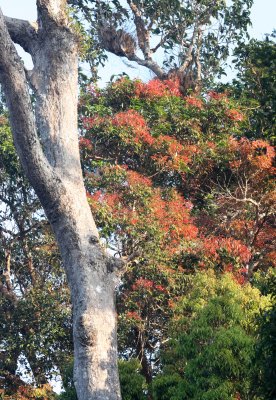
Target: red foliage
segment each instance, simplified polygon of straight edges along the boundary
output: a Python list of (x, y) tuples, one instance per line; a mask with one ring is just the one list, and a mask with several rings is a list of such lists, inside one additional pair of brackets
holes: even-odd
[(198, 98), (194, 97), (190, 95), (190, 96), (185, 97), (186, 104), (189, 106), (194, 107), (200, 109), (202, 109), (204, 106), (204, 104), (202, 100)]
[(276, 251), (274, 250), (269, 252), (265, 255), (265, 260), (264, 260), (267, 265), (272, 267), (275, 268), (276, 268)]
[(273, 163), (275, 156), (275, 151), (274, 147), (267, 142), (263, 140), (259, 140), (251, 141), (246, 138), (243, 138), (239, 140), (231, 138), (229, 144), (229, 148), (235, 155), (237, 158), (230, 163), (231, 168), (238, 169), (243, 166), (247, 168), (250, 166), (257, 170), (261, 171), (268, 170), (273, 168)]
[(242, 268), (246, 268), (251, 258), (251, 252), (247, 246), (239, 240), (237, 240), (231, 237), (229, 238), (223, 237), (212, 236), (208, 237), (200, 237), (189, 250), (189, 253), (194, 255), (199, 258), (198, 267), (203, 268), (209, 267), (213, 268), (217, 266), (225, 272), (232, 272), (236, 274)]
[(226, 115), (230, 120), (235, 121), (243, 121), (244, 119), (244, 115), (242, 113), (235, 109), (230, 109), (226, 111)]
[(214, 91), (210, 91), (209, 93), (208, 91), (208, 97), (212, 100), (218, 101), (223, 100), (227, 101), (227, 94), (225, 93), (219, 93)]
[(182, 239), (190, 240), (196, 238), (198, 233), (198, 230), (194, 224), (189, 214), (191, 206), (191, 202), (185, 202), (181, 195), (175, 193), (173, 198), (169, 200), (164, 200), (158, 195), (153, 196), (151, 203), (152, 211), (154, 217), (158, 222), (160, 226), (160, 230), (165, 234), (165, 244), (167, 251), (173, 254), (177, 251)]
[(113, 125), (121, 128), (124, 127), (132, 130), (134, 136), (133, 140), (137, 143), (145, 143), (151, 145), (154, 143), (154, 138), (151, 136), (145, 120), (137, 111), (131, 109), (124, 112), (120, 112), (115, 115), (112, 119), (112, 123)]
[(107, 205), (111, 208), (112, 208), (118, 205), (118, 203), (120, 200), (120, 195), (117, 193), (106, 193), (103, 195), (103, 199)]
[(135, 96), (139, 97), (151, 99), (164, 97), (169, 96), (175, 96), (180, 97), (181, 95), (180, 89), (179, 80), (175, 79), (164, 80), (162, 81), (157, 79), (153, 79), (147, 83), (144, 83), (140, 81), (135, 81)]
[[(107, 206), (108, 212), (112, 217), (108, 219), (113, 221), (116, 227), (116, 234), (131, 235), (135, 232), (141, 234), (141, 228), (145, 234), (153, 235), (152, 230), (156, 230), (155, 238), (158, 242), (157, 247), (162, 246), (167, 253), (172, 255), (178, 251), (182, 240), (188, 240), (196, 238), (198, 231), (193, 222), (190, 212), (193, 206), (190, 201), (185, 201), (182, 196), (175, 191), (171, 191), (169, 196), (164, 197), (163, 192), (159, 189), (153, 188), (151, 180), (135, 171), (129, 170), (125, 170), (125, 174), (120, 184), (116, 183), (115, 192), (96, 191), (93, 195), (88, 194), (88, 199), (95, 213), (103, 211)], [(105, 211), (102, 215), (106, 215)]]
[[(105, 134), (107, 139), (107, 155), (117, 163), (124, 162), (133, 168), (138, 167), (141, 173), (122, 167), (115, 167), (125, 171), (115, 176), (106, 176), (103, 172), (103, 185), (101, 176), (97, 178), (102, 191), (89, 196), (91, 205), (99, 211), (100, 218), (106, 218), (115, 235), (122, 236), (128, 247), (134, 237), (135, 246), (143, 246), (143, 238), (150, 238), (169, 260), (188, 246), (190, 241), (198, 247), (190, 252), (199, 256), (200, 267), (221, 266), (223, 270), (236, 273), (237, 269), (247, 265), (251, 257), (250, 251), (261, 253), (260, 259), (264, 260), (264, 247), (266, 253), (272, 255), (266, 257), (266, 263), (272, 262), (273, 250), (270, 244), (274, 234), (271, 227), (271, 214), (273, 199), (270, 182), (273, 171), (274, 148), (264, 140), (237, 139), (230, 136), (231, 132), (239, 135), (245, 124), (237, 125), (246, 118), (226, 93), (209, 92), (207, 97), (201, 98), (192, 94), (180, 100), (171, 96), (181, 97), (178, 80), (160, 80), (154, 79), (146, 83), (122, 79), (111, 85), (115, 95), (127, 100), (124, 105), (133, 104), (137, 107), (149, 107), (156, 99), (159, 108), (164, 106), (164, 112), (160, 114), (160, 119), (156, 124), (152, 114), (148, 112), (150, 125), (138, 111), (131, 109), (103, 117), (97, 116), (82, 119), (85, 129), (93, 129), (93, 141), (100, 137), (98, 151), (103, 151)], [(199, 239), (197, 228), (190, 214), (193, 204), (187, 201), (175, 191), (157, 189), (156, 185), (165, 185), (169, 182), (170, 187), (178, 188), (195, 202), (202, 197), (200, 193), (204, 193), (209, 204), (215, 206), (210, 213), (208, 207), (200, 212), (197, 221), (201, 234)], [(88, 150), (92, 144), (89, 139), (80, 138), (80, 146)], [(224, 185), (221, 178), (224, 170), (228, 180)], [(268, 221), (259, 218), (268, 210)], [(171, 132), (167, 135), (159, 135), (160, 132)], [(168, 99), (173, 108), (167, 107)], [(256, 218), (256, 207), (260, 207)], [(152, 180), (144, 175), (151, 174)], [(244, 273), (238, 279), (243, 280)], [(165, 97), (164, 104), (160, 99)], [(138, 102), (137, 97), (144, 100)], [(177, 112), (173, 114), (174, 106)], [(89, 137), (89, 131), (84, 136)], [(152, 126), (153, 137), (150, 128)]]
[(135, 171), (131, 170), (127, 170), (127, 181), (130, 186), (135, 186), (139, 185), (141, 186), (148, 187), (152, 186), (152, 182), (151, 179), (144, 176)]
[(254, 140), (251, 145), (253, 154), (252, 155), (252, 164), (261, 169), (268, 169), (272, 167), (275, 156), (275, 150), (273, 146), (269, 145), (269, 143), (263, 140)]
[(167, 293), (166, 292), (168, 291), (161, 285), (155, 285), (155, 289), (161, 292)]
[(79, 144), (80, 148), (84, 148), (88, 150), (92, 150), (93, 146), (90, 140), (86, 138), (82, 137), (80, 137), (79, 142)]
[(126, 315), (126, 316), (128, 319), (132, 319), (137, 321), (141, 321), (142, 319), (138, 314), (137, 312), (133, 311), (128, 311)]
[(155, 290), (159, 292), (166, 293), (167, 293), (167, 290), (162, 285), (158, 284), (156, 284), (151, 280), (140, 277), (141, 278), (138, 278), (132, 286), (132, 290), (136, 291), (137, 290)]
[(238, 271), (233, 274), (233, 276), (235, 280), (238, 284), (243, 285), (248, 281), (248, 272), (247, 268), (240, 268)]
[[(268, 224), (264, 224), (256, 236), (254, 243), (254, 246), (259, 249), (261, 249), (264, 247), (268, 250), (274, 250), (274, 248), (276, 240), (276, 231), (275, 227)], [(273, 261), (276, 262), (276, 260)]]
[(217, 260), (220, 258), (219, 251), (220, 249), (226, 250), (229, 255), (235, 257), (239, 259), (241, 263), (247, 264), (250, 261), (251, 253), (247, 246), (243, 244), (240, 240), (236, 240), (232, 238), (210, 237), (208, 238), (203, 238), (202, 241), (204, 254), (208, 257), (212, 258), (213, 260)]
[(97, 115), (92, 116), (94, 117), (83, 117), (82, 120), (84, 129), (88, 130), (93, 128), (94, 127), (99, 126), (103, 124), (107, 121), (107, 119), (99, 116)]
[(191, 162), (194, 155), (200, 152), (199, 146), (195, 145), (191, 145), (187, 144), (183, 145), (176, 139), (170, 136), (166, 135), (161, 135), (155, 140), (154, 146), (156, 154), (152, 155), (151, 158), (161, 167), (167, 170), (178, 170), (183, 171), (184, 168)]
[(145, 289), (149, 289), (153, 288), (154, 284), (154, 282), (150, 280), (142, 278), (140, 278), (132, 285), (132, 289), (134, 290)]
[(253, 220), (241, 219), (233, 219), (230, 224), (229, 226), (233, 235), (237, 238), (243, 239), (246, 238), (251, 235), (249, 234), (254, 231), (254, 222)]

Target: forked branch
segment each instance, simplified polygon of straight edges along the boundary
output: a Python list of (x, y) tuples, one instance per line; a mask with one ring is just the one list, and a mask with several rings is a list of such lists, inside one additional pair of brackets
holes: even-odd
[(0, 83), (2, 84), (8, 106), (11, 125), (14, 135), (14, 140), (16, 148), (23, 166), (32, 185), (39, 186), (43, 185), (47, 178), (52, 172), (42, 150), (37, 133), (28, 86), (23, 64), (16, 50), (5, 23), (5, 19), (0, 8)]
[(5, 22), (10, 35), (12, 41), (20, 45), (28, 53), (32, 54), (34, 50), (34, 47), (37, 41), (37, 30), (38, 28), (36, 23), (32, 23), (28, 21), (24, 20), (7, 17), (5, 17)]
[(68, 26), (68, 16), (66, 6), (67, 8), (67, 0), (37, 0), (38, 22), (40, 28), (43, 29), (52, 25), (53, 23), (60, 26)]

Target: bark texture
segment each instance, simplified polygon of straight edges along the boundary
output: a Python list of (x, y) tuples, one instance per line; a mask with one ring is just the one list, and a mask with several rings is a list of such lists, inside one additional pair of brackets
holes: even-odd
[[(114, 295), (118, 277), (118, 262), (106, 255), (100, 246), (97, 229), (87, 201), (83, 182), (79, 155), (77, 125), (77, 66), (78, 40), (68, 20), (65, 0), (37, 0), (38, 20), (36, 24), (10, 18), (5, 18), (0, 11), (0, 80), (3, 87), (10, 114), (10, 119), (16, 148), (25, 171), (40, 200), (51, 225), (59, 245), (70, 288), (73, 308), (74, 349), (75, 353), (74, 379), (79, 400), (121, 400), (117, 366), (116, 316)], [(34, 67), (32, 71), (26, 72), (12, 42), (22, 45), (32, 56)], [(30, 87), (35, 98), (35, 112), (31, 103)]]

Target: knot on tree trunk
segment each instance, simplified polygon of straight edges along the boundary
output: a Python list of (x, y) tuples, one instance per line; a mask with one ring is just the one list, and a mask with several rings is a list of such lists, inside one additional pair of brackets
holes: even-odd
[(77, 319), (76, 330), (76, 335), (82, 347), (91, 347), (95, 345), (96, 341), (96, 331), (94, 327), (93, 328), (93, 323), (91, 315), (88, 313), (84, 313)]

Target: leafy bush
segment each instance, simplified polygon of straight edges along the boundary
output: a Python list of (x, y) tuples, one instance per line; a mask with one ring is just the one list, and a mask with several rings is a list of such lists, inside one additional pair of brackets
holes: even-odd
[(175, 311), (175, 316), (172, 327), (172, 338), (164, 350), (162, 355), (164, 372), (153, 381), (154, 400), (210, 400), (251, 399), (251, 383), (255, 368), (252, 364), (256, 339), (254, 321), (259, 312), (259, 308), (265, 309), (269, 304), (269, 299), (261, 295), (258, 289), (252, 287), (248, 284), (242, 287), (234, 281), (231, 275), (226, 274), (221, 277), (216, 277), (212, 271), (197, 273), (194, 277), (191, 285), (186, 294), (179, 302)]

